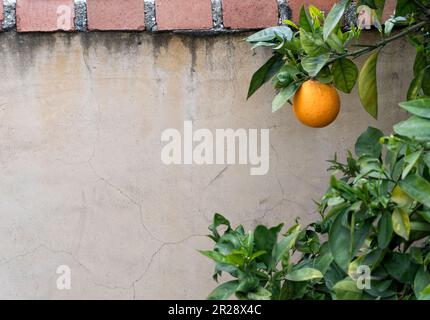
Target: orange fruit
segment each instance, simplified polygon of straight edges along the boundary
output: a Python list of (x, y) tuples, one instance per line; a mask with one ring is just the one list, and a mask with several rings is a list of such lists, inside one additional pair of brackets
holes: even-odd
[(340, 98), (336, 89), (331, 85), (322, 83), (315, 80), (309, 80), (304, 82), (293, 98), (293, 108), (295, 115), (300, 122), (307, 126), (315, 128), (320, 128), (330, 125), (337, 117), (340, 110)]

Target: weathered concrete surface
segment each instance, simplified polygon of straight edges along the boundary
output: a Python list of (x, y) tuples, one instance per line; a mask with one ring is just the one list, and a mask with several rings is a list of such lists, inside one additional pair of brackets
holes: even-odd
[[(252, 52), (243, 40), (244, 34), (195, 38), (184, 36), (113, 33), (18, 35), (4, 32), (0, 37), (0, 72), (2, 79), (0, 96), (0, 298), (40, 298), (49, 299), (124, 298), (204, 298), (215, 285), (211, 278), (213, 265), (195, 250), (209, 248), (210, 242), (204, 236), (214, 211), (225, 213), (234, 223), (243, 222), (247, 227), (262, 223), (293, 223), (295, 217), (300, 215), (303, 225), (317, 217), (312, 199), (318, 199), (326, 189), (328, 178), (326, 161), (336, 152), (341, 155), (353, 147), (356, 136), (370, 124), (389, 132), (392, 124), (405, 116), (395, 104), (404, 98), (410, 76), (413, 53), (406, 43), (398, 42), (383, 51), (379, 68), (382, 121), (375, 122), (361, 109), (356, 93), (342, 97), (343, 107), (338, 120), (330, 127), (320, 130), (307, 129), (295, 120), (288, 106), (276, 114), (271, 113), (272, 89), (269, 85), (246, 103), (245, 98), (250, 76), (269, 55), (268, 51)], [(267, 176), (250, 176), (248, 166), (166, 166), (160, 161), (161, 133), (166, 128), (182, 128), (184, 120), (194, 120), (194, 128), (271, 128), (271, 169)], [(72, 271), (72, 290), (61, 291), (56, 288), (56, 270), (59, 265), (68, 265)]]

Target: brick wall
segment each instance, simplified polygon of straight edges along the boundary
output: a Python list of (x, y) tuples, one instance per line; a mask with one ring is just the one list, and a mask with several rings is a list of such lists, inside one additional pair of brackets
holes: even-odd
[[(296, 21), (301, 4), (313, 4), (327, 11), (332, 7), (336, 0), (176, 0), (0, 0), (4, 3), (0, 7), (0, 28), (7, 29), (15, 29), (19, 32), (33, 32), (113, 30), (144, 31), (195, 30), (206, 30), (219, 31), (257, 29), (279, 24), (284, 17), (291, 17)], [(388, 0), (386, 16), (394, 10), (395, 0)]]
[(0, 5), (0, 31), (2, 28), (2, 26), (4, 18), (4, 9), (2, 5)]

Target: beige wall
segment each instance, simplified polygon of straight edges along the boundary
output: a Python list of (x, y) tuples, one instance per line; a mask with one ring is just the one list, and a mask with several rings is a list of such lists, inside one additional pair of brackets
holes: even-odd
[[(195, 250), (209, 248), (210, 242), (204, 237), (214, 212), (224, 212), (233, 222), (253, 226), (260, 223), (292, 223), (297, 215), (306, 223), (317, 217), (312, 199), (318, 199), (326, 189), (328, 177), (326, 160), (353, 147), (357, 135), (370, 124), (388, 131), (403, 115), (395, 103), (405, 98), (414, 51), (405, 43), (399, 42), (384, 50), (379, 68), (381, 121), (375, 122), (361, 109), (356, 93), (342, 97), (343, 109), (337, 121), (326, 129), (316, 130), (303, 127), (294, 118), (288, 106), (276, 114), (271, 113), (270, 103), (274, 93), (270, 85), (246, 103), (245, 97), (250, 76), (269, 55), (268, 51), (252, 52), (242, 40), (244, 34), (201, 37), (161, 34), (154, 35), (110, 33), (27, 35), (4, 33), (0, 38), (0, 298), (139, 298), (204, 298), (215, 285), (211, 278), (213, 265)], [(170, 127), (181, 129), (184, 121), (192, 119), (195, 128), (270, 128), (270, 172), (265, 176), (250, 176), (248, 166), (165, 166), (160, 159), (162, 130)], [(56, 289), (56, 267), (67, 264), (72, 269), (72, 290), (62, 291)]]

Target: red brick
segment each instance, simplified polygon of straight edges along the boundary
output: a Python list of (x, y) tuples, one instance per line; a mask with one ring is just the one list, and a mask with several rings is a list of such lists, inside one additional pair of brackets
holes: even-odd
[(278, 4), (277, 0), (267, 0), (263, 1), (259, 0), (223, 0), (222, 4), (223, 10), (223, 19), (225, 28), (242, 29), (256, 29), (278, 25), (279, 12), (278, 11)]
[(389, 19), (391, 15), (393, 15), (396, 8), (396, 1), (394, 0), (387, 0), (385, 5), (384, 12), (382, 17), (382, 21), (380, 22), (384, 23), (387, 19)]
[(48, 32), (61, 30), (66, 31), (70, 31), (74, 30), (74, 0), (17, 0), (16, 10), (17, 32), (35, 32), (39, 31), (44, 32)]
[(4, 18), (3, 7), (3, 2), (0, 2), (0, 31), (2, 31), (2, 23)]
[(294, 22), (298, 22), (299, 18), (300, 10), (302, 5), (309, 6), (309, 5), (313, 5), (325, 12), (326, 16), (330, 10), (331, 10), (333, 6), (339, 0), (290, 0), (289, 3), (290, 7), (292, 11), (292, 18)]
[(90, 30), (127, 30), (131, 31), (136, 30), (145, 30), (144, 0), (87, 0), (87, 6), (88, 28)]
[(202, 29), (211, 29), (213, 26), (211, 0), (156, 0), (156, 15), (158, 30), (169, 30)]

